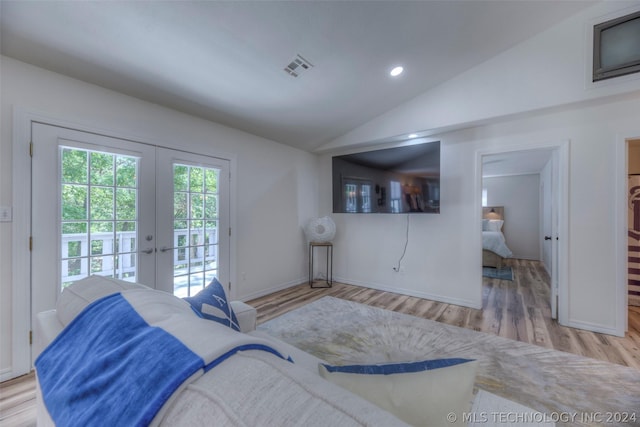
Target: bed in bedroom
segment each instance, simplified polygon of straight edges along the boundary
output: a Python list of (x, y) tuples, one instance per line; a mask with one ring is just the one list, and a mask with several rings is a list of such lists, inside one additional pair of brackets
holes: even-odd
[(504, 264), (505, 259), (513, 256), (512, 251), (508, 248), (503, 231), (504, 221), (504, 206), (490, 206), (488, 207), (483, 207), (482, 226), (482, 234), (483, 252), (482, 263), (483, 267), (487, 267), (502, 268)]

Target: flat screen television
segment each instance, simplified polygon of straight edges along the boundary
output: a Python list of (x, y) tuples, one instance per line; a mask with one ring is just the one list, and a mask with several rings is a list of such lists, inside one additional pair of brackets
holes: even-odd
[(593, 82), (633, 73), (640, 72), (640, 11), (601, 23), (594, 26), (593, 63)]
[(435, 214), (440, 213), (440, 142), (436, 141), (337, 156), (332, 157), (333, 213), (424, 213)]

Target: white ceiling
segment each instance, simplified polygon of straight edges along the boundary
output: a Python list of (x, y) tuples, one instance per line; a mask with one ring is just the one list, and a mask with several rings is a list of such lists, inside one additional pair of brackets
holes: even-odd
[(486, 155), (482, 157), (482, 177), (488, 177), (506, 176), (517, 175), (536, 174), (540, 173), (547, 163), (551, 160), (553, 149), (536, 149), (532, 150), (517, 151), (490, 155)]
[[(0, 0), (1, 54), (146, 100), (310, 151), (414, 97), (423, 92), (559, 22), (593, 3), (575, 0), (483, 1), (161, 1), (21, 1)], [(297, 54), (304, 57), (315, 66), (297, 79), (282, 70)], [(397, 64), (404, 65), (405, 73), (397, 78), (389, 78), (388, 71)]]

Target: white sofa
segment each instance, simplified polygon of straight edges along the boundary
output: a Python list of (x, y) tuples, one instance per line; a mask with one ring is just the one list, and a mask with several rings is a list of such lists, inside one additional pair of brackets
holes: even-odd
[[(403, 426), (408, 425), (388, 412), (360, 397), (322, 378), (318, 373), (320, 359), (256, 330), (256, 309), (238, 301), (232, 301), (231, 305), (235, 312), (242, 334), (247, 334), (256, 339), (273, 344), (282, 353), (287, 353), (296, 363), (291, 363), (264, 351), (244, 351), (227, 359), (195, 380), (180, 387), (155, 416), (150, 425), (177, 426), (211, 425), (222, 426), (287, 426), (291, 425), (318, 426), (342, 426), (357, 425), (380, 426)], [(34, 350), (38, 354), (43, 351), (88, 304), (110, 294), (138, 289), (149, 289), (142, 285), (94, 276), (83, 280), (82, 285), (66, 289), (59, 299), (56, 309), (36, 314)], [(486, 414), (501, 410), (528, 409), (496, 396), (478, 393), (474, 405), (460, 409), (465, 413), (472, 410), (479, 414)], [(38, 425), (54, 425), (44, 403), (41, 388), (38, 382), (37, 397)], [(492, 424), (482, 417), (470, 417), (471, 421), (479, 419), (484, 427)], [(448, 420), (443, 420), (442, 425), (454, 425)]]
[[(229, 358), (194, 381), (181, 387), (154, 418), (151, 425), (175, 426), (194, 426), (201, 425), (234, 426), (338, 425), (405, 426), (399, 419), (357, 396), (321, 378), (317, 373), (318, 359), (283, 343), (274, 343), (282, 353), (284, 347), (297, 363), (291, 363), (264, 351), (244, 351)], [(35, 351), (39, 353), (90, 303), (112, 293), (145, 287), (141, 285), (93, 276), (84, 280), (83, 286), (65, 290), (59, 299), (55, 310), (38, 313), (35, 328)], [(265, 337), (255, 330), (256, 320), (256, 310), (240, 302), (232, 302), (243, 332), (255, 334), (258, 340)], [(54, 425), (44, 403), (39, 380), (37, 386), (37, 414), (39, 426)], [(41, 374), (36, 370), (36, 379)]]

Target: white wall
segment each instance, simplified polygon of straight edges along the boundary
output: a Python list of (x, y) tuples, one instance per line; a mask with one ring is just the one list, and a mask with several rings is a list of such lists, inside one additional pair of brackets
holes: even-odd
[[(392, 267), (401, 254), (404, 243), (405, 215), (371, 215), (353, 214), (333, 215), (338, 226), (334, 275), (349, 283), (370, 284), (374, 287), (473, 306), (480, 302), (480, 275), (481, 254), (480, 194), (476, 194), (477, 182), (477, 151), (502, 149), (511, 150), (528, 144), (570, 141), (569, 158), (569, 227), (567, 239), (569, 248), (566, 316), (570, 325), (614, 334), (621, 327), (616, 312), (616, 286), (614, 191), (615, 177), (615, 145), (619, 135), (640, 135), (636, 112), (640, 110), (640, 95), (634, 94), (574, 108), (538, 114), (501, 123), (437, 135), (441, 142), (442, 170), (441, 215), (411, 216), (410, 239), (404, 263), (404, 273), (393, 273)], [(330, 192), (329, 154), (323, 156), (321, 191)], [(319, 207), (330, 212), (331, 202), (324, 196)]]
[[(236, 242), (236, 269), (230, 273), (238, 279), (231, 290), (237, 298), (246, 299), (304, 281), (306, 277), (306, 249), (301, 226), (317, 213), (317, 158), (312, 154), (220, 125), (190, 116), (19, 62), (6, 57), (0, 57), (1, 86), (0, 157), (0, 206), (12, 206), (12, 136), (12, 119), (14, 106), (108, 132), (113, 131), (136, 140), (212, 155), (229, 155), (237, 158), (236, 186), (237, 214), (234, 231)], [(29, 311), (29, 307), (12, 307), (12, 237), (13, 223), (1, 222), (0, 231), (0, 375), (7, 374), (12, 366), (12, 310)], [(30, 214), (14, 210), (13, 218)]]
[[(441, 216), (416, 219), (412, 222), (411, 235), (417, 237), (409, 242), (404, 273), (393, 273), (389, 264), (398, 258), (404, 244), (403, 219), (398, 217), (364, 218), (335, 215), (342, 230), (336, 254), (342, 249), (345, 258), (337, 263), (336, 276), (359, 283), (372, 283), (379, 287), (473, 306), (479, 302), (480, 228), (480, 195), (476, 193), (478, 175), (475, 151), (516, 149), (522, 145), (569, 141), (568, 214), (568, 236), (561, 236), (569, 250), (565, 307), (560, 307), (568, 325), (608, 333), (622, 333), (625, 326), (616, 312), (616, 220), (613, 210), (616, 178), (615, 161), (616, 140), (640, 135), (637, 113), (640, 108), (640, 73), (592, 84), (590, 74), (593, 24), (640, 9), (640, 1), (599, 2), (542, 33), (463, 73), (332, 141), (317, 151), (323, 153), (321, 194), (330, 191), (328, 160), (331, 153), (349, 150), (393, 137), (423, 130), (433, 138), (441, 140), (442, 172)], [(319, 209), (330, 210), (331, 204), (322, 196)]]
[(512, 250), (514, 258), (534, 260), (540, 260), (540, 178), (539, 174), (528, 174), (497, 177), (491, 177), (483, 178), (483, 186), (487, 191), (487, 206), (505, 206), (505, 221), (503, 228), (508, 247)]
[[(475, 208), (475, 190), (473, 184), (473, 171), (475, 167), (475, 151), (464, 144), (451, 144), (446, 138), (441, 140), (441, 214), (332, 214), (337, 230), (334, 246), (334, 278), (340, 281), (478, 308), (481, 306), (481, 257), (480, 210)], [(321, 167), (320, 207), (323, 214), (331, 213), (331, 155), (322, 155)], [(409, 218), (409, 239), (406, 253), (399, 272), (394, 271), (403, 252), (405, 244), (407, 217)]]

